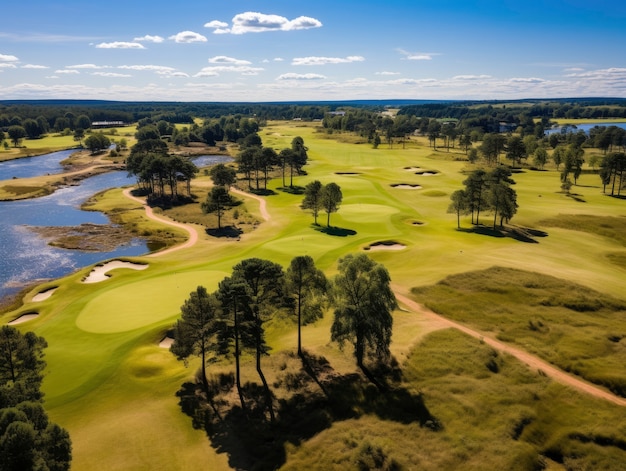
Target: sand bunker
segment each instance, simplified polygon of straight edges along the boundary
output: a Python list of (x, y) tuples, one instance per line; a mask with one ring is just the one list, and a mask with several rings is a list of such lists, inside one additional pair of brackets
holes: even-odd
[(36, 294), (32, 299), (33, 302), (41, 302), (51, 297), (54, 292), (59, 288), (55, 287), (54, 287)]
[(15, 325), (23, 323), (34, 319), (38, 317), (39, 313), (31, 312), (33, 313), (28, 313), (24, 314), (17, 318), (9, 322), (8, 325)]
[(171, 337), (167, 336), (160, 341), (159, 346), (159, 347), (163, 348), (168, 349), (170, 348), (174, 341), (175, 340)]
[(141, 264), (117, 260), (105, 263), (104, 265), (96, 266), (83, 281), (83, 283), (95, 283), (107, 280), (111, 276), (107, 273), (113, 269), (126, 268), (137, 270), (143, 270), (149, 267), (147, 264)]
[(353, 175), (360, 175), (360, 173), (358, 172), (335, 172), (336, 175), (348, 176)]
[(412, 189), (410, 190), (422, 189), (422, 186), (418, 184), (410, 184), (402, 183), (400, 184), (391, 184), (390, 186), (394, 188), (405, 189)]
[(397, 242), (393, 241), (383, 241), (379, 242), (376, 242), (369, 245), (365, 250), (378, 251), (382, 250), (389, 251), (397, 251), (406, 248), (406, 246)]
[(422, 170), (414, 172), (416, 175), (425, 176), (434, 176), (439, 174), (439, 172), (438, 171), (430, 170)]

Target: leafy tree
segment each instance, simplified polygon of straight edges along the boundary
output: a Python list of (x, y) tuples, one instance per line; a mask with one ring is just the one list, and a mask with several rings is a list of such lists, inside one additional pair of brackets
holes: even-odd
[(535, 149), (534, 154), (534, 162), (539, 168), (543, 170), (548, 158), (548, 154), (544, 146), (540, 146)]
[(0, 143), (2, 143), (6, 137), (4, 131), (3, 132), (1, 128), (0, 131)]
[(85, 136), (85, 132), (82, 128), (78, 128), (74, 130), (73, 137), (74, 141), (77, 141), (82, 148), (82, 140), (83, 140)]
[(87, 129), (91, 128), (91, 122), (90, 118), (86, 115), (82, 114), (84, 115), (79, 115), (76, 119), (75, 123), (75, 127), (87, 130)]
[(223, 186), (228, 189), (235, 183), (236, 179), (236, 171), (232, 168), (221, 163), (212, 167), (209, 173), (214, 185), (219, 186)]
[(577, 180), (582, 171), (582, 166), (584, 162), (583, 155), (584, 157), (584, 150), (576, 145), (570, 144), (568, 147), (564, 157), (564, 167), (561, 175), (561, 179), (563, 182), (567, 180), (570, 173), (573, 174), (575, 186), (577, 184)]
[(175, 325), (174, 342), (170, 348), (171, 352), (180, 360), (187, 360), (192, 354), (201, 357), (201, 375), (203, 388), (208, 395), (209, 391), (208, 382), (206, 374), (206, 367), (210, 353), (216, 350), (216, 339), (220, 314), (220, 305), (216, 296), (208, 293), (205, 287), (199, 286), (191, 294), (181, 307), (181, 318)]
[(553, 152), (552, 157), (554, 164), (556, 165), (557, 171), (560, 169), (560, 165), (564, 162), (567, 151), (566, 147), (564, 145), (558, 144), (560, 145), (557, 145)]
[(451, 201), (450, 205), (448, 209), (448, 213), (456, 213), (457, 217), (457, 228), (460, 228), (460, 214), (467, 214), (467, 196), (465, 190), (457, 190), (452, 193), (451, 197)]
[(390, 286), (390, 275), (384, 266), (375, 262), (364, 254), (354, 255), (350, 254), (339, 260), (338, 266), (339, 272), (334, 279), (333, 297), (336, 306), (331, 331), (331, 340), (338, 342), (341, 346), (347, 341), (353, 345), (357, 365), (369, 379), (374, 379), (364, 365), (365, 355), (370, 351), (380, 360), (387, 360), (390, 356), (389, 348), (391, 340), (393, 320), (391, 313), (397, 306), (396, 298)]
[(266, 397), (266, 405), (270, 414), (271, 421), (275, 421), (275, 416), (272, 403), (272, 396), (266, 379), (262, 371), (261, 362), (262, 355), (267, 354), (269, 349), (265, 342), (263, 324), (275, 310), (278, 303), (284, 293), (284, 273), (281, 266), (273, 262), (257, 258), (250, 258), (242, 261), (233, 267), (232, 279), (245, 285), (247, 297), (253, 320), (256, 357), (256, 369), (263, 386)]
[(305, 209), (310, 209), (314, 217), (314, 224), (318, 226), (317, 219), (319, 212), (322, 208), (322, 191), (323, 187), (321, 183), (317, 180), (309, 183), (305, 186), (304, 194), (305, 195), (300, 208)]
[(341, 191), (340, 186), (333, 182), (332, 182), (322, 187), (321, 194), (321, 204), (324, 210), (327, 214), (327, 227), (330, 227), (330, 217), (331, 213), (337, 212), (342, 201), (343, 196)]
[(27, 136), (26, 130), (22, 126), (18, 125), (13, 125), (8, 128), (7, 133), (10, 139), (13, 143), (14, 147), (18, 147), (23, 139)]
[(624, 181), (624, 173), (626, 173), (626, 153), (621, 152), (617, 153), (608, 153), (602, 160), (600, 168), (600, 175), (603, 185), (603, 190), (606, 194), (606, 186), (610, 184), (611, 186), (611, 196), (615, 196), (615, 190), (617, 186), (617, 196), (621, 196), (621, 191)]
[(486, 205), (486, 192), (487, 180), (486, 182), (487, 175), (485, 171), (481, 169), (473, 171), (463, 183), (466, 188), (467, 208), (471, 214), (473, 224), (479, 224), (479, 218), (481, 209)]
[(90, 150), (92, 154), (106, 149), (112, 144), (109, 138), (101, 132), (93, 133), (86, 138), (84, 142), (86, 147)]
[(527, 152), (523, 141), (520, 137), (516, 135), (509, 136), (506, 146), (506, 157), (511, 160), (514, 165), (519, 165), (522, 159), (527, 157)]
[(493, 229), (496, 230), (496, 225), (497, 217), (500, 216), (500, 225), (502, 228), (504, 220), (509, 221), (517, 211), (516, 193), (506, 182), (498, 182), (491, 185), (489, 194), (490, 196), (490, 204), (494, 212)]
[(214, 213), (217, 215), (218, 225), (218, 229), (221, 229), (221, 219), (228, 205), (232, 203), (231, 197), (226, 187), (220, 186), (214, 186), (209, 193), (205, 202), (201, 206), (202, 211), (205, 213)]
[(494, 133), (488, 133), (483, 136), (483, 143), (479, 146), (479, 150), (485, 159), (489, 164), (494, 164), (498, 163), (500, 153), (502, 152), (505, 147), (506, 141), (506, 137), (500, 134)]
[(298, 328), (298, 335), (297, 354), (303, 358), (301, 327), (306, 324), (322, 317), (323, 313), (320, 302), (315, 302), (319, 297), (319, 295), (325, 292), (327, 287), (327, 281), (323, 272), (316, 268), (313, 258), (307, 255), (302, 256), (297, 256), (291, 260), (290, 266), (286, 269), (286, 289), (288, 294), (295, 302), (295, 312), (297, 316)]
[(292, 161), (295, 159), (295, 154), (293, 150), (289, 148), (284, 148), (279, 152), (278, 157), (281, 166), (282, 174), (282, 186), (284, 187), (286, 186), (285, 179), (285, 173), (287, 166), (290, 166)]
[(43, 132), (39, 124), (36, 120), (28, 118), (30, 119), (26, 119), (21, 123), (29, 139), (36, 139), (40, 138)]
[(254, 340), (251, 334), (250, 323), (251, 318), (250, 307), (246, 285), (242, 280), (230, 277), (226, 277), (219, 283), (219, 287), (216, 295), (221, 304), (223, 312), (223, 320), (225, 324), (221, 330), (219, 339), (220, 347), (220, 352), (225, 353), (229, 352), (232, 346), (234, 350), (235, 366), (235, 382), (242, 409), (246, 408), (241, 382), (241, 374), (240, 359), (242, 351), (250, 345), (254, 346)]

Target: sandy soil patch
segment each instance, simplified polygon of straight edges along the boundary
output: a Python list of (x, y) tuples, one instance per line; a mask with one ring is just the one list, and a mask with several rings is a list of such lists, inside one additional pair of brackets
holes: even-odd
[(115, 269), (122, 268), (127, 268), (137, 270), (143, 270), (149, 267), (147, 264), (140, 264), (117, 260), (108, 262), (100, 266), (96, 266), (82, 282), (85, 283), (95, 283), (107, 280), (109, 277), (108, 272)]
[(418, 184), (408, 184), (402, 183), (404, 184), (392, 184), (391, 187), (401, 189), (406, 189), (413, 190), (422, 189), (422, 186)]
[(159, 346), (161, 348), (169, 349), (173, 343), (174, 341), (175, 340), (171, 337), (167, 336), (160, 341)]
[(52, 295), (58, 288), (55, 287), (39, 293), (35, 295), (32, 299), (33, 302), (41, 302), (51, 297)]
[(406, 246), (402, 244), (396, 242), (388, 241), (383, 242), (377, 242), (372, 244), (365, 248), (365, 250), (376, 251), (397, 251), (406, 248)]
[(422, 170), (415, 172), (416, 175), (425, 176), (435, 176), (439, 174), (439, 172), (430, 170)]
[(34, 319), (38, 317), (39, 313), (26, 313), (28, 314), (24, 314), (17, 318), (9, 322), (8, 321), (8, 325), (17, 325)]

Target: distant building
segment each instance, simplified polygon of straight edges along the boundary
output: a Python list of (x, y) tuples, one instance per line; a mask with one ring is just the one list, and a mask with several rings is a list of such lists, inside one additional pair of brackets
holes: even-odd
[(98, 128), (117, 127), (122, 127), (127, 126), (129, 125), (122, 121), (95, 121), (91, 123), (91, 127), (94, 128)]

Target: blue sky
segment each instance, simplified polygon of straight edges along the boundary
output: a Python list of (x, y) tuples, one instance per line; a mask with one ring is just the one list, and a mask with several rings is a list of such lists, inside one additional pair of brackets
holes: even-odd
[(599, 96), (626, 97), (626, 3), (622, 0), (463, 0), (311, 0), (140, 1), (136, 0), (52, 1), (29, 0), (26, 4), (15, 1), (4, 2), (0, 27), (0, 99), (95, 99), (137, 101), (257, 101), (381, 99), (502, 99)]

